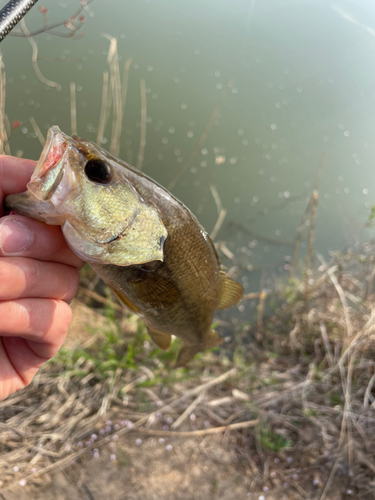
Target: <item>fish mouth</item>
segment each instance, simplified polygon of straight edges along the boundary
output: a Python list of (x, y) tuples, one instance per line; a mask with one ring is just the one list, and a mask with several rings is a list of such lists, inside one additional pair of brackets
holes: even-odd
[[(37, 165), (27, 186), (28, 190), (40, 201), (46, 201), (51, 199), (62, 182), (67, 177), (64, 173), (64, 168), (68, 163), (68, 141), (69, 137), (64, 134), (56, 125), (49, 129), (44, 147)], [(61, 202), (65, 196), (61, 196), (69, 191), (71, 187), (70, 176), (68, 176), (68, 182), (65, 180), (64, 184), (67, 184), (62, 191), (56, 201)]]

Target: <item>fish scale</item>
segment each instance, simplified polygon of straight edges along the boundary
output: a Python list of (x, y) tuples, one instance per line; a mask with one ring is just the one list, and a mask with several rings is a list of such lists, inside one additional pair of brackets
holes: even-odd
[[(177, 362), (178, 366), (187, 364), (197, 352), (221, 344), (223, 340), (211, 327), (214, 311), (235, 305), (242, 297), (243, 287), (225, 275), (214, 246), (208, 234), (188, 208), (154, 180), (125, 162), (114, 157), (95, 144), (75, 136), (70, 138), (54, 126), (49, 131), (45, 147), (25, 193), (7, 196), (6, 205), (17, 213), (61, 227), (68, 244), (80, 257), (89, 262), (98, 275), (114, 290), (125, 307), (143, 319), (154, 342), (162, 349), (169, 349), (172, 334), (181, 339), (182, 345)], [(56, 145), (62, 154), (56, 159)]]

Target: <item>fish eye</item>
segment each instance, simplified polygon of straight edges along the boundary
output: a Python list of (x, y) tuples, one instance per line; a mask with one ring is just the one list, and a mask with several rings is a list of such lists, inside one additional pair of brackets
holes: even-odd
[(112, 175), (110, 168), (104, 161), (100, 160), (89, 160), (85, 166), (85, 173), (88, 179), (94, 182), (101, 184), (107, 184), (111, 181)]

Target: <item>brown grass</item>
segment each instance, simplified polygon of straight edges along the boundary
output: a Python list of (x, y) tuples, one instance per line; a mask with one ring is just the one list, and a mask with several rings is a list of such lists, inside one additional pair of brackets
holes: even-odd
[[(258, 492), (265, 488), (279, 499), (286, 493), (290, 498), (370, 498), (375, 464), (373, 459), (375, 420), (375, 373), (373, 360), (375, 317), (373, 287), (374, 244), (369, 243), (349, 250), (345, 255), (334, 254), (330, 263), (325, 262), (311, 275), (307, 300), (303, 280), (279, 284), (267, 300), (273, 300), (276, 313), (263, 315), (262, 331), (256, 326), (241, 327), (232, 341), (216, 355), (208, 353), (195, 360), (189, 370), (173, 370), (170, 361), (162, 356), (146, 357), (152, 347), (141, 337), (141, 348), (135, 355), (133, 368), (123, 369), (118, 367), (101, 375), (84, 354), (99, 345), (104, 331), (122, 324), (127, 346), (139, 333), (139, 321), (121, 311), (103, 291), (100, 282), (95, 289), (100, 292), (82, 290), (75, 307), (77, 312), (69, 339), (71, 352), (83, 347), (82, 355), (69, 370), (60, 363), (47, 365), (28, 388), (0, 404), (0, 460), (1, 482), (0, 491), (3, 495), (17, 487), (21, 478), (36, 486), (55, 470), (69, 469), (72, 462), (79, 460), (83, 467), (95, 449), (106, 448), (114, 435), (121, 439), (125, 450), (131, 433), (180, 443), (198, 440), (205, 449), (218, 433), (236, 440), (237, 460), (246, 462), (251, 471), (250, 477), (242, 477), (248, 491)], [(87, 287), (93, 275), (85, 270), (82, 286)], [(116, 424), (102, 433), (108, 418)], [(105, 312), (108, 307), (117, 318), (109, 320)], [(95, 331), (91, 334), (83, 333), (87, 324)]]

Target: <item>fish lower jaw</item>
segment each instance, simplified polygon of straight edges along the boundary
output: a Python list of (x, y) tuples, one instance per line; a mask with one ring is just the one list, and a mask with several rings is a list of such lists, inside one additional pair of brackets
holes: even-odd
[(90, 240), (76, 229), (68, 220), (62, 225), (62, 231), (65, 238), (69, 246), (73, 251), (77, 255), (86, 262), (90, 263), (103, 264), (105, 250), (102, 244), (96, 243)]
[(74, 189), (77, 185), (76, 178), (75, 174), (70, 168), (64, 167), (64, 171), (63, 176), (61, 181), (57, 187), (51, 199), (51, 201), (56, 208), (63, 203), (66, 199), (72, 193)]

